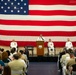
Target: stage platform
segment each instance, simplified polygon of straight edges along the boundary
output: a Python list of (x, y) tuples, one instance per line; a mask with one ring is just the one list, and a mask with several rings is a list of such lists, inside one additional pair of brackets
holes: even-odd
[(29, 61), (32, 62), (57, 62), (58, 58), (58, 55), (53, 55), (55, 56), (51, 55), (53, 56), (29, 56)]

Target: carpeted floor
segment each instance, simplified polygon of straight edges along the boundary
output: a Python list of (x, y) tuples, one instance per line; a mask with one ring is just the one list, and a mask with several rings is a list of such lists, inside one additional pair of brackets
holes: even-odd
[(28, 71), (28, 75), (58, 75), (57, 64), (56, 62), (30, 62), (29, 65)]

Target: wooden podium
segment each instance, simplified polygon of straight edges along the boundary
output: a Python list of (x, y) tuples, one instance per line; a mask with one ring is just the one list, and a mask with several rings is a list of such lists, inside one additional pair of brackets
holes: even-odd
[(44, 41), (36, 41), (37, 47), (37, 56), (43, 56), (44, 54)]

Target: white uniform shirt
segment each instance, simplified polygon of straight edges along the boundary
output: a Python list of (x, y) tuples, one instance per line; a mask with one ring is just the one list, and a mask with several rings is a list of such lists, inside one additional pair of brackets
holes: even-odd
[(17, 42), (11, 42), (10, 47), (13, 48), (17, 48)]
[(54, 51), (54, 43), (52, 42), (48, 42), (48, 47), (49, 49), (53, 49)]
[(66, 42), (65, 46), (67, 50), (71, 48), (72, 49), (73, 49), (73, 45), (72, 42), (68, 41), (69, 42)]

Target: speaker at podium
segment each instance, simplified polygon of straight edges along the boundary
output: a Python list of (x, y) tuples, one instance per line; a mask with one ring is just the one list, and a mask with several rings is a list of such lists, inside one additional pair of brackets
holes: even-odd
[(43, 56), (44, 54), (44, 41), (36, 41), (37, 49), (37, 56)]

